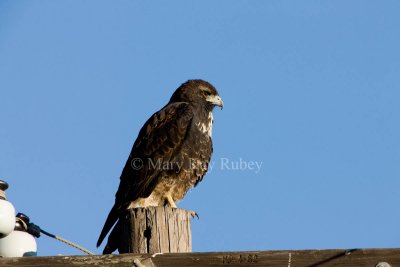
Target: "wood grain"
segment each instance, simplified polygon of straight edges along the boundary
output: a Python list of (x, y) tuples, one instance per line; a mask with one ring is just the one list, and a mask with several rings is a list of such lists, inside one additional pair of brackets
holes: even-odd
[(7, 266), (11, 267), (18, 266), (30, 267), (45, 266), (52, 266), (56, 267), (63, 266), (69, 267), (70, 266), (108, 266), (112, 267), (137, 266), (155, 267), (182, 266), (228, 266), (233, 267), (246, 266), (295, 267), (331, 266), (356, 267), (375, 267), (380, 262), (386, 262), (393, 267), (400, 266), (400, 249), (352, 249), (346, 250), (340, 249), (338, 250), (317, 250), (271, 251), (216, 252), (196, 253), (173, 253), (150, 255), (152, 254), (144, 254), (140, 255), (134, 254), (83, 256), (30, 257), (24, 258), (0, 258), (0, 266)]
[(128, 216), (123, 217), (121, 221), (123, 228), (121, 239), (121, 243), (118, 249), (120, 253), (133, 253), (137, 254), (152, 253), (150, 254), (159, 253), (192, 252), (191, 227), (191, 217), (190, 212), (180, 209), (165, 207), (148, 207), (146, 208), (138, 208), (130, 210)]

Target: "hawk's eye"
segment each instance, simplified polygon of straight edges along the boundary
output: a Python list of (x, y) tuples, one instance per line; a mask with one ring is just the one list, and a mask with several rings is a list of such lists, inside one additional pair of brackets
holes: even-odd
[(204, 91), (204, 93), (206, 96), (210, 96), (211, 94), (211, 92), (209, 91)]

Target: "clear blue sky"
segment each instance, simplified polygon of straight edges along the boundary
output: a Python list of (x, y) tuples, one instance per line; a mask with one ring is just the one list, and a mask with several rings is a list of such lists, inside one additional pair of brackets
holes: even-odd
[[(208, 251), (376, 247), (400, 247), (400, 199), (400, 30), (399, 1), (171, 1), (2, 1), (0, 5), (0, 178), (10, 183), (9, 200), (41, 227), (98, 253), (95, 243), (114, 199), (121, 171), (139, 130), (148, 117), (164, 105), (178, 85), (190, 78), (202, 78), (214, 84), (225, 102), (225, 109), (215, 109), (213, 168), (198, 187), (191, 191), (178, 206), (199, 212), (200, 220), (193, 220), (193, 251)], [(81, 253), (45, 236), (38, 239), (39, 255), (76, 254)], [(224, 160), (262, 163), (259, 173), (254, 169), (234, 170), (220, 163)]]

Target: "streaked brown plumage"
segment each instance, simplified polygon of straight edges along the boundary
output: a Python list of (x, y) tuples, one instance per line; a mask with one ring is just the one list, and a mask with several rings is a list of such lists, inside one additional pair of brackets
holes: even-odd
[[(212, 111), (215, 106), (223, 107), (223, 102), (214, 86), (204, 80), (189, 80), (178, 88), (172, 96), (168, 104), (149, 118), (140, 131), (125, 165), (120, 178), (120, 184), (116, 194), (115, 203), (108, 216), (97, 243), (98, 247), (119, 217), (127, 208), (168, 205), (176, 208), (176, 202), (181, 200), (189, 189), (195, 186), (200, 182), (207, 171), (212, 152), (212, 140), (211, 136), (213, 119)], [(114, 227), (103, 253), (110, 253), (117, 248), (111, 239), (118, 234)]]

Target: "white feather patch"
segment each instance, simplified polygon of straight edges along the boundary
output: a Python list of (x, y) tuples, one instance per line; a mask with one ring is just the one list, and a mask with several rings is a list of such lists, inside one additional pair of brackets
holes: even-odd
[(208, 119), (206, 123), (198, 123), (196, 124), (199, 129), (202, 133), (206, 134), (211, 137), (212, 135), (213, 117), (213, 116), (212, 112), (209, 112)]

